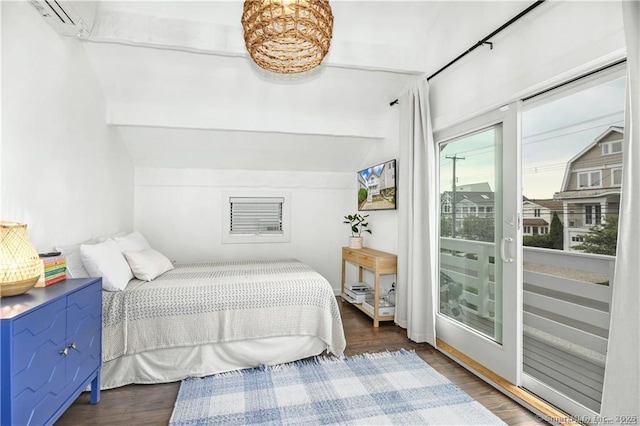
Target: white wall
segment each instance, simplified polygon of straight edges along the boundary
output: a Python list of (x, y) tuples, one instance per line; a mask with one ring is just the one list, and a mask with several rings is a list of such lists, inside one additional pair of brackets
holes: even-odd
[(0, 219), (27, 223), (30, 237), (38, 251), (50, 250), (53, 246), (79, 242), (90, 237), (131, 228), (133, 223), (133, 166), (116, 129), (105, 125), (105, 101), (81, 41), (57, 35), (28, 2), (2, 2), (2, 116), (1, 201)]
[[(369, 229), (373, 232), (364, 236), (364, 245), (375, 249), (397, 254), (398, 240), (397, 242), (398, 226), (398, 210), (381, 210), (375, 211), (359, 212), (362, 214), (369, 214)], [(396, 183), (398, 188), (400, 184), (398, 177), (400, 168), (403, 166), (399, 158), (399, 105), (389, 106), (389, 112), (386, 125), (387, 131), (386, 137), (383, 142), (374, 146), (363, 159), (359, 168), (363, 169), (392, 159), (396, 159)]]
[[(200, 169), (135, 168), (135, 227), (145, 235), (151, 245), (175, 261), (206, 261), (232, 259), (263, 259), (293, 257), (307, 263), (327, 278), (336, 290), (340, 288), (341, 272), (341, 248), (347, 244), (349, 233), (348, 226), (342, 223), (344, 215), (355, 208), (357, 200), (355, 171), (351, 173), (225, 170)], [(282, 190), (291, 192), (291, 241), (287, 243), (222, 244), (222, 216), (227, 211), (222, 204), (223, 192), (234, 190), (243, 191), (273, 191)]]
[[(571, 1), (546, 2), (493, 38), (493, 51), (486, 46), (477, 49), (430, 81), (431, 101), (434, 128), (439, 129), (490, 108), (496, 108), (517, 98), (523, 94), (530, 95), (540, 88), (547, 88), (551, 82), (576, 75), (577, 70), (591, 70), (594, 64), (605, 62), (611, 58), (624, 56), (625, 45), (620, 1), (597, 2)], [(435, 23), (442, 28), (431, 28), (431, 33), (442, 37), (443, 44), (451, 34), (448, 28), (443, 28), (446, 21)], [(451, 59), (462, 52), (451, 52)]]

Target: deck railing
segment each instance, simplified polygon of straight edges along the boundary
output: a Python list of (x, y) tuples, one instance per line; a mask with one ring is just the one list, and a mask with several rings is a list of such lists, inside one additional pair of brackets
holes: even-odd
[[(594, 411), (599, 412), (609, 327), (611, 292), (616, 257), (528, 247), (523, 248), (524, 269), (523, 274), (523, 370), (543, 383)], [(495, 245), (491, 243), (447, 238), (441, 238), (441, 271), (455, 281), (463, 284), (462, 307), (469, 317), (474, 317), (477, 324), (501, 322), (500, 312), (495, 312), (496, 287), (494, 282), (495, 270), (494, 261)]]

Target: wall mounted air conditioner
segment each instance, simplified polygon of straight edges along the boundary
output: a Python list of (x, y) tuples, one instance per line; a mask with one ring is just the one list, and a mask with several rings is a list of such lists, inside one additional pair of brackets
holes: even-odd
[(89, 36), (95, 15), (95, 11), (97, 2), (89, 1), (76, 2), (57, 0), (29, 0), (29, 2), (57, 33), (67, 36), (72, 36), (82, 38), (86, 38)]

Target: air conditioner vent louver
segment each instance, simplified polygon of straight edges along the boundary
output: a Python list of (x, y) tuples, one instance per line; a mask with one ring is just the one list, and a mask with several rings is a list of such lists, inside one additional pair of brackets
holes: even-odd
[(59, 0), (29, 0), (29, 2), (57, 33), (67, 36), (72, 36), (86, 39), (89, 35), (89, 29), (87, 25), (71, 3), (71, 2)]

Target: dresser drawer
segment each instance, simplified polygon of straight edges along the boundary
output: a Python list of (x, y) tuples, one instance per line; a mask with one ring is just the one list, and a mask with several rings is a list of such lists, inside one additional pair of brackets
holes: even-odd
[(365, 253), (360, 252), (358, 249), (349, 249), (345, 248), (343, 253), (345, 261), (350, 261), (359, 264), (359, 265), (369, 269), (374, 269), (376, 260), (375, 258), (370, 256)]

